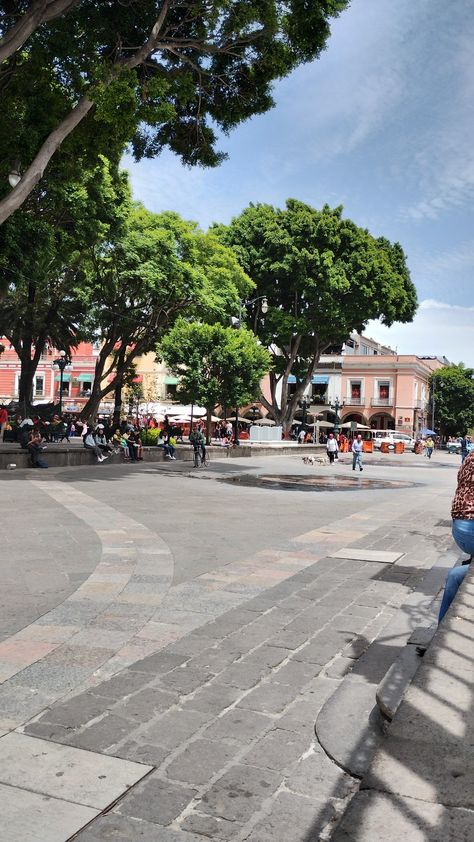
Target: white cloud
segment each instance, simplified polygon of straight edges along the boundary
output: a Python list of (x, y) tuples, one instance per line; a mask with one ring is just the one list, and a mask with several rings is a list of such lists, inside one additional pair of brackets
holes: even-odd
[(397, 323), (389, 328), (376, 321), (370, 321), (365, 332), (373, 338), (394, 348), (401, 354), (444, 356), (454, 363), (462, 361), (467, 365), (474, 367), (474, 307), (466, 307), (450, 304), (434, 299), (426, 299), (421, 302), (413, 323), (407, 324)]

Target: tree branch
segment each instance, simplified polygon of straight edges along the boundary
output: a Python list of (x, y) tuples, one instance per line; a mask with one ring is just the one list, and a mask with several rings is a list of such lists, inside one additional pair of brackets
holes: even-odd
[(26, 41), (36, 30), (40, 25), (61, 15), (66, 14), (73, 8), (78, 5), (79, 0), (35, 0), (31, 4), (28, 10), (7, 32), (0, 40), (0, 63), (11, 57), (17, 50), (21, 48)]

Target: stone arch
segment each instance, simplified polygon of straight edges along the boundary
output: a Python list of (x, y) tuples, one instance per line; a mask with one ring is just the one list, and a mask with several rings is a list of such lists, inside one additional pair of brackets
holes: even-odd
[(371, 416), (369, 420), (369, 424), (372, 429), (381, 429), (394, 430), (396, 425), (394, 416), (387, 412), (376, 412)]

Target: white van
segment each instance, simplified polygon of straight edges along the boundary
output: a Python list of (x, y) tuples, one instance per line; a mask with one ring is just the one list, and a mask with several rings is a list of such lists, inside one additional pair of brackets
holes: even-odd
[(405, 446), (405, 450), (415, 451), (415, 439), (409, 434), (393, 430), (371, 430), (370, 432), (373, 442), (374, 449), (379, 450), (383, 442), (388, 443), (390, 449), (394, 449), (395, 443), (402, 442)]

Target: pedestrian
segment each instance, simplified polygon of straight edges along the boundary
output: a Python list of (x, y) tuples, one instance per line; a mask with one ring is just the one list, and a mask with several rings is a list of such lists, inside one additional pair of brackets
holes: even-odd
[(439, 623), (443, 619), (456, 594), (459, 587), (465, 577), (474, 553), (474, 452), (464, 460), (458, 473), (457, 486), (451, 507), (452, 527), (452, 533), (454, 540), (461, 550), (468, 554), (469, 558), (460, 565), (452, 568), (447, 577), (439, 614)]
[(353, 460), (352, 461), (352, 470), (355, 471), (357, 465), (359, 466), (359, 470), (362, 471), (363, 470), (362, 461), (363, 443), (361, 434), (358, 434), (356, 438), (353, 440), (352, 447)]
[(166, 458), (170, 458), (172, 460), (176, 460), (175, 451), (175, 446), (171, 443), (169, 434), (163, 430), (159, 439), (158, 447), (164, 450), (165, 456)]
[(338, 450), (338, 444), (336, 439), (333, 433), (330, 433), (326, 443), (326, 449), (330, 464), (332, 464), (337, 456)]
[(430, 434), (426, 440), (425, 445), (425, 450), (427, 458), (430, 459), (432, 455), (434, 447), (434, 441)]
[(298, 433), (298, 442), (299, 444), (303, 444), (305, 441), (305, 437), (306, 435), (304, 427), (301, 427)]
[(461, 463), (463, 463), (470, 451), (470, 438), (464, 433), (460, 441), (461, 447)]
[(3, 441), (4, 437), (4, 432), (8, 422), (8, 412), (5, 406), (1, 404), (0, 409), (0, 440)]
[(31, 432), (27, 446), (30, 456), (32, 468), (40, 468), (44, 469), (49, 467), (43, 459), (40, 458), (40, 453), (45, 449), (42, 443), (41, 433), (35, 432)]

